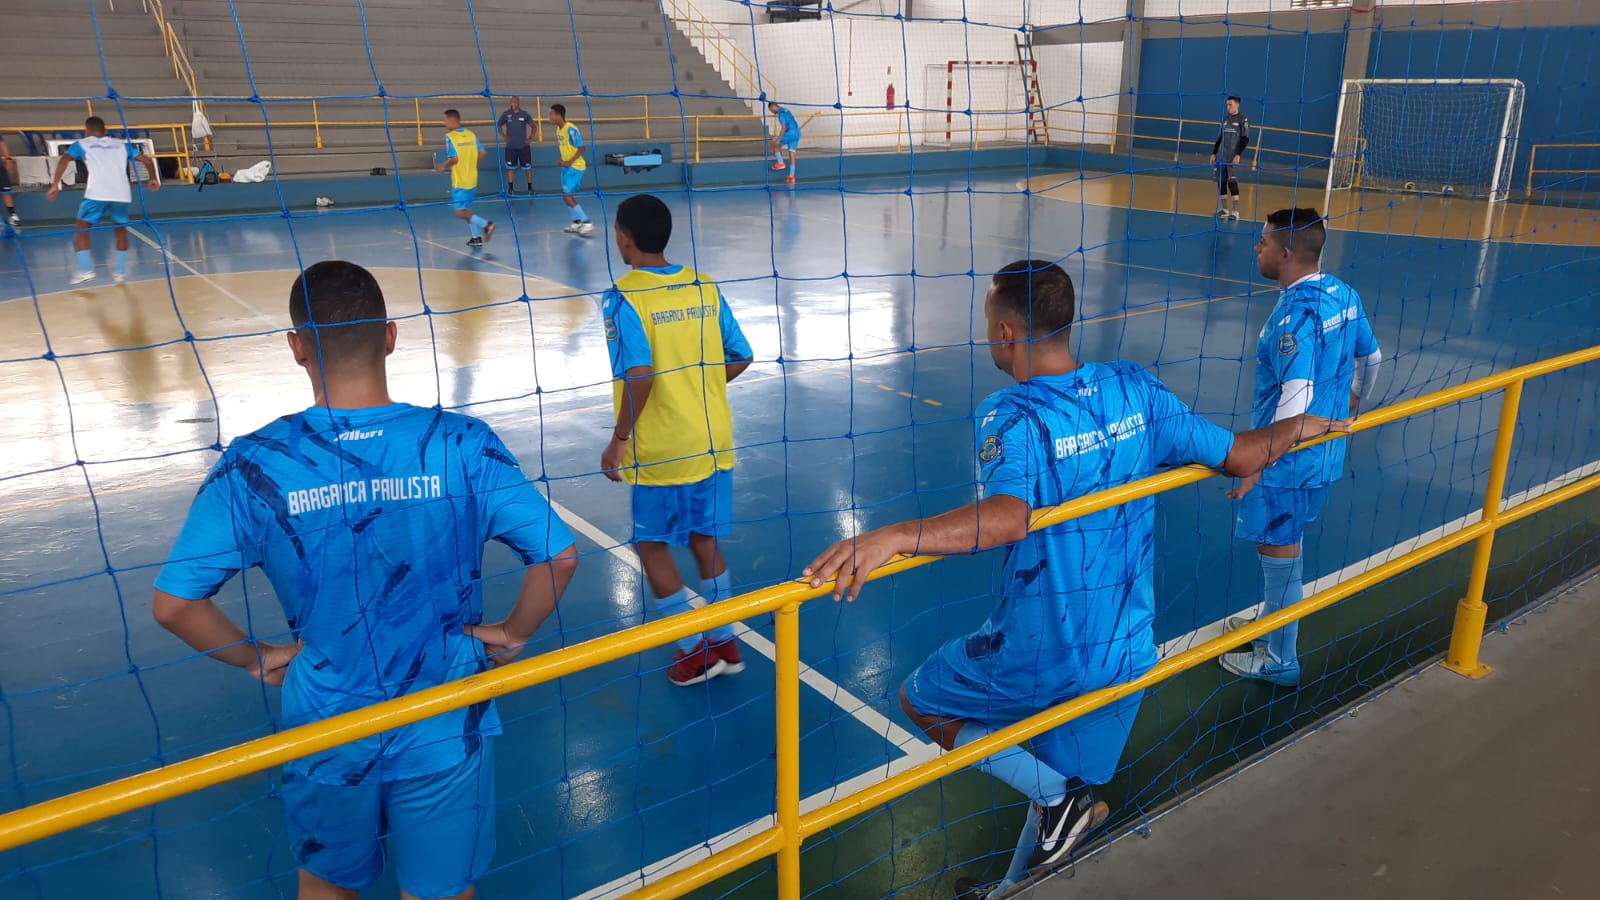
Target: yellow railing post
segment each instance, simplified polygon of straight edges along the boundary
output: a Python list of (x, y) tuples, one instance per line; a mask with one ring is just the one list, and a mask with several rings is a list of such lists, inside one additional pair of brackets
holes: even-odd
[(414, 112), (417, 131), (417, 143), (419, 147), (424, 146), (425, 142), (420, 111), (420, 98), (414, 98)]
[(1525, 192), (1528, 195), (1532, 195), (1537, 152), (1539, 145), (1534, 143), (1530, 148), (1530, 153), (1528, 165), (1527, 180)]
[(1496, 530), (1495, 524), (1500, 517), (1506, 473), (1509, 462), (1524, 380), (1518, 379), (1505, 386), (1488, 484), (1480, 520), (1492, 526), (1477, 541), (1466, 595), (1459, 602), (1444, 668), (1471, 679), (1482, 678), (1493, 669), (1479, 660), (1479, 652), (1487, 616), (1487, 606), (1483, 599)]
[(701, 161), (700, 152), (700, 145), (701, 139), (700, 128), (701, 116), (697, 115), (695, 118), (695, 129), (694, 133), (695, 137), (694, 159), (697, 164)]
[(317, 149), (323, 149), (323, 144), (318, 101), (313, 97), (311, 104), (313, 115), (313, 124), (315, 136), (315, 145)]
[(778, 825), (783, 834), (777, 857), (778, 900), (801, 900), (800, 853), (802, 838), (800, 830), (799, 719), (800, 686), (799, 677), (799, 602), (790, 602), (775, 612), (776, 798), (776, 814)]

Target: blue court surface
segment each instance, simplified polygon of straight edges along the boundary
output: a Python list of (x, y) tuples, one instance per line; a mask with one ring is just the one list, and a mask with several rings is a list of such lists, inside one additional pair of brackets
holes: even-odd
[[(273, 731), (276, 693), (187, 649), (149, 618), (150, 586), (218, 444), (311, 402), (308, 386), (283, 345), (288, 289), (300, 264), (345, 257), (378, 271), (401, 327), (391, 371), (395, 399), (465, 411), (493, 424), (578, 533), (583, 562), (571, 589), (530, 653), (590, 639), (642, 621), (642, 586), (629, 549), (627, 490), (594, 473), (613, 418), (598, 296), (622, 270), (606, 227), (587, 240), (566, 234), (558, 200), (482, 198), (478, 209), (499, 227), (485, 253), (465, 249), (466, 230), (443, 205), (135, 225), (128, 284), (109, 283), (109, 234), (96, 234), (99, 281), (69, 289), (70, 236), (40, 228), (0, 243), (0, 393), (6, 400), (0, 503), (0, 806), (7, 810)], [(731, 389), (738, 449), (734, 533), (725, 546), (737, 587), (750, 590), (796, 576), (817, 551), (858, 528), (948, 509), (973, 499), (972, 408), (1007, 382), (982, 347), (984, 274), (1020, 257), (1060, 259), (1079, 287), (1079, 358), (1129, 358), (1151, 367), (1184, 399), (1220, 424), (1247, 428), (1256, 338), (1277, 294), (1255, 271), (1256, 225), (1167, 212), (1081, 205), (1019, 191), (1020, 170), (773, 189), (663, 190), (677, 220), (668, 255), (719, 280), (758, 357)], [(749, 622), (745, 673), (684, 690), (666, 681), (667, 648), (505, 698), (499, 753), (499, 848), (482, 896), (552, 898), (617, 892), (687, 850), (734, 842), (741, 827), (766, 827), (773, 808), (771, 622)], [(1324, 264), (1360, 290), (1386, 356), (1383, 403), (1593, 344), (1600, 313), (1590, 295), (1600, 264), (1587, 248), (1333, 231)], [(898, 684), (936, 645), (981, 623), (1001, 556), (993, 553), (945, 561), (871, 586), (858, 604), (809, 603), (802, 609), (802, 790), (808, 798), (932, 755), (898, 709)], [(0, 894), (8, 898), (290, 896), (295, 883), (272, 773), (245, 779), (0, 855)], [(1349, 470), (1307, 541), (1307, 580), (1365, 560), (1476, 509), (1486, 482), (1499, 397), (1491, 395), (1353, 438)], [(1232, 511), (1216, 478), (1165, 496), (1158, 517), (1158, 639), (1170, 642), (1258, 601), (1252, 548), (1231, 539)], [(1594, 367), (1529, 384), (1508, 493), (1538, 487), (1595, 461)], [(263, 577), (246, 572), (218, 600), (263, 637), (284, 632), (283, 618)], [(520, 574), (509, 552), (493, 545), (486, 564), (489, 617), (508, 609)], [(617, 197), (586, 199), (598, 227)]]

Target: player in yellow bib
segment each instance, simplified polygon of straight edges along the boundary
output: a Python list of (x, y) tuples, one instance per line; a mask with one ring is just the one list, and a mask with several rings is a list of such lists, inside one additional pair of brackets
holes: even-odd
[[(663, 254), (673, 227), (670, 210), (659, 198), (645, 194), (625, 199), (616, 209), (615, 241), (623, 261), (631, 268), (604, 297), (604, 319), (614, 379), (615, 429), (600, 461), (607, 478), (632, 484), (633, 540), (661, 616), (690, 609), (683, 579), (668, 545), (689, 546), (699, 568), (701, 595), (710, 603), (733, 596), (731, 578), (717, 541), (731, 529), (733, 440), (726, 385), (749, 367), (753, 354), (727, 303), (714, 283), (693, 269), (669, 263)], [(744, 669), (731, 626), (683, 639), (667, 675), (673, 683), (685, 687)]]
[(550, 123), (555, 127), (559, 154), (560, 178), (563, 201), (569, 209), (573, 221), (563, 231), (584, 236), (593, 234), (593, 224), (574, 195), (580, 189), (587, 166), (585, 158), (586, 149), (581, 131), (566, 120), (566, 107), (560, 103), (551, 105)]
[(478, 182), (478, 164), (484, 148), (474, 133), (462, 126), (459, 111), (447, 108), (442, 117), (447, 131), (444, 161), (437, 166), (440, 171), (449, 170), (451, 175), (451, 204), (457, 218), (468, 221), (470, 231), (469, 247), (481, 247), (491, 239), (495, 228), (494, 222), (482, 218), (472, 211)]

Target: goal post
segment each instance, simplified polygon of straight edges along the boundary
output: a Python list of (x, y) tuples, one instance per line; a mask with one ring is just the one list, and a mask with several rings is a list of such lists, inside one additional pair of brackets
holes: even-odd
[(927, 65), (925, 79), (928, 114), (925, 118), (926, 143), (951, 144), (965, 137), (975, 143), (1011, 143), (1045, 139), (1044, 114), (1039, 94), (1037, 61), (1029, 60), (954, 60)]
[(1326, 192), (1358, 189), (1470, 196), (1500, 202), (1509, 196), (1526, 86), (1517, 79), (1348, 79), (1343, 82), (1330, 157)]

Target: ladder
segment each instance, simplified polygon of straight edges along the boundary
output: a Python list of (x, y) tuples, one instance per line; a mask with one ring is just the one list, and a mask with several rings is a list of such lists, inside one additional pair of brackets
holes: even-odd
[(1049, 135), (1047, 115), (1042, 99), (1037, 74), (1037, 63), (1033, 57), (1031, 43), (1031, 31), (1025, 31), (1014, 36), (1014, 45), (1016, 58), (1025, 80), (1025, 109), (1028, 119), (1028, 133), (1030, 143), (1049, 143)]

